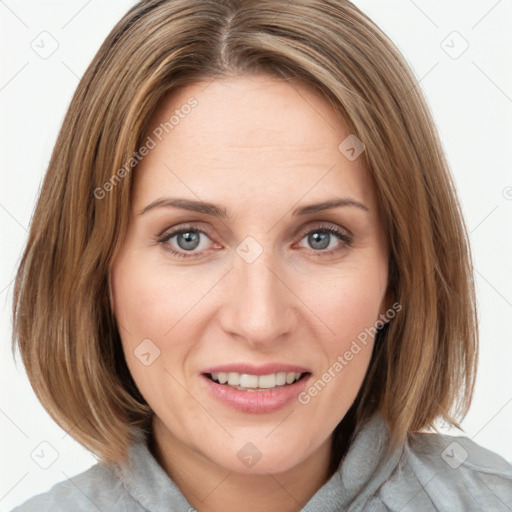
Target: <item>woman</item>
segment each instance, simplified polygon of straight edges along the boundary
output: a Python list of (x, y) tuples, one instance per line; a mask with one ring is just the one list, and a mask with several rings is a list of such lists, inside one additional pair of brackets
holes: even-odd
[(223, 511), (230, 510), (509, 510), (512, 505), (512, 468), (504, 459), (465, 438), (423, 432), (441, 418), (455, 426), (470, 406), (476, 369), (477, 323), (468, 238), (453, 183), (429, 112), (407, 64), (387, 37), (351, 3), (331, 0), (263, 1), (153, 0), (136, 4), (111, 32), (82, 79), (65, 118), (39, 198), (15, 287), (14, 334), (34, 389), (52, 417), (98, 458), (99, 464), (15, 510)]

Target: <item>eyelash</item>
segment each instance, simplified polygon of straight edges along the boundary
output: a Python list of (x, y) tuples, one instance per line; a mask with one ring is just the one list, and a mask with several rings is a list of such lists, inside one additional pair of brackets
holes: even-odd
[[(323, 224), (315, 227), (303, 233), (300, 239), (301, 240), (312, 233), (319, 232), (328, 233), (335, 236), (338, 240), (342, 242), (341, 246), (327, 251), (323, 250), (317, 251), (312, 250), (319, 255), (332, 255), (343, 249), (345, 247), (350, 247), (353, 241), (353, 238), (344, 232), (328, 224), (327, 225)], [(166, 231), (161, 235), (156, 238), (156, 242), (164, 246), (164, 249), (170, 252), (175, 256), (182, 258), (197, 258), (196, 253), (190, 253), (190, 255), (170, 248), (167, 244), (169, 240), (177, 235), (183, 234), (189, 232), (201, 233), (210, 238), (207, 232), (192, 225), (185, 225), (184, 227), (171, 231)]]

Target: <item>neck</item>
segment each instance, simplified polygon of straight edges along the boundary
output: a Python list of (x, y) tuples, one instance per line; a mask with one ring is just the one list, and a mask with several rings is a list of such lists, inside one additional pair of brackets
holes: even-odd
[(247, 474), (237, 473), (223, 468), (174, 437), (156, 417), (153, 421), (152, 434), (149, 445), (151, 452), (191, 505), (202, 512), (236, 512), (247, 509), (249, 502), (253, 511), (278, 512), (283, 510), (300, 511), (311, 498), (328, 480), (333, 475), (330, 466), (332, 447), (332, 437), (328, 438), (321, 446), (299, 465), (288, 470), (277, 474)]

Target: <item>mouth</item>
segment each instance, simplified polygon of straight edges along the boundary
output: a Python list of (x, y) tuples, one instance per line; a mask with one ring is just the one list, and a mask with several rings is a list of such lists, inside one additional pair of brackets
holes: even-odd
[(261, 414), (274, 412), (293, 404), (300, 393), (307, 385), (308, 380), (312, 379), (312, 372), (307, 368), (281, 363), (258, 366), (243, 364), (231, 364), (208, 368), (203, 371), (201, 375), (206, 391), (217, 401), (230, 408), (244, 413)]
[(311, 372), (280, 372), (261, 375), (233, 372), (213, 372), (204, 374), (206, 377), (215, 383), (241, 391), (252, 392), (263, 392), (271, 390), (283, 388), (294, 384), (299, 381), (308, 377)]

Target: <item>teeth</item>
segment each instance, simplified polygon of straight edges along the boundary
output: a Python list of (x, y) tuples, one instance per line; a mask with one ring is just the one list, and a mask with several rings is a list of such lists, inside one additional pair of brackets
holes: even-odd
[(239, 380), (239, 384), (241, 387), (248, 388), (257, 388), (259, 379), (258, 376), (253, 375), (241, 374)]
[(291, 384), (300, 379), (302, 375), (301, 373), (291, 372), (282, 372), (260, 376), (247, 374), (241, 374), (234, 372), (216, 372), (211, 374), (212, 379), (222, 384), (227, 384), (236, 388), (245, 390), (268, 389), (274, 388), (277, 386), (283, 386), (286, 384)]
[(240, 374), (234, 372), (230, 372), (228, 375), (228, 384), (232, 386), (235, 386), (240, 385), (240, 381), (241, 377)]
[(275, 374), (272, 374), (268, 375), (261, 376), (257, 379), (258, 381), (258, 386), (261, 388), (266, 388), (264, 389), (272, 388), (276, 387), (276, 376)]
[(286, 373), (282, 372), (284, 373), (277, 373), (276, 376), (276, 385), (281, 386), (286, 384)]

